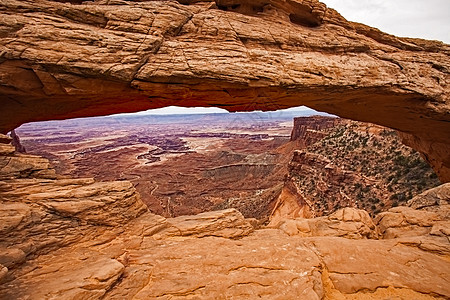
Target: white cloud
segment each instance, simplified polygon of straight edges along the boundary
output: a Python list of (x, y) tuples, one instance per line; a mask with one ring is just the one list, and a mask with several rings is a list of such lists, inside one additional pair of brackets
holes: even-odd
[(152, 109), (135, 113), (129, 113), (119, 114), (122, 115), (159, 115), (180, 114), (192, 114), (215, 113), (226, 113), (227, 111), (223, 109), (214, 107), (192, 107), (186, 108), (188, 107), (167, 106), (169, 107), (165, 107), (156, 109)]
[(439, 40), (450, 43), (450, 0), (383, 0), (320, 0), (330, 7), (334, 8), (348, 20), (363, 23), (394, 35), (408, 37), (414, 37)]

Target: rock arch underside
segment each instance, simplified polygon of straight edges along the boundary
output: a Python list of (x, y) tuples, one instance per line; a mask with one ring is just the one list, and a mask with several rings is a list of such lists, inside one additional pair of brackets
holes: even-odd
[[(418, 150), (435, 169), (442, 182), (450, 181), (450, 46), (440, 42), (396, 37), (364, 25), (347, 21), (334, 10), (315, 0), (203, 0), (154, 1), (104, 0), (89, 1), (2, 0), (0, 4), (0, 133), (5, 133), (27, 122), (104, 115), (170, 106), (214, 106), (233, 111), (274, 110), (303, 105), (350, 119), (375, 123), (398, 130), (404, 142)], [(98, 182), (91, 178), (68, 178), (57, 174), (47, 158), (16, 152), (10, 137), (0, 134), (0, 299), (393, 299), (448, 299), (450, 295), (449, 273), (450, 267), (450, 182), (415, 196), (406, 204), (380, 213), (373, 219), (366, 211), (351, 207), (342, 208), (329, 215), (310, 219), (281, 217), (276, 225), (265, 226), (233, 209), (207, 212), (198, 215), (166, 218), (151, 213), (130, 181)]]
[(444, 182), (450, 181), (450, 113), (449, 98), (450, 46), (441, 42), (396, 37), (364, 25), (347, 21), (334, 10), (317, 1), (241, 0), (220, 0), (205, 2), (192, 0), (168, 1), (26, 1), (4, 0), (0, 5), (0, 130), (4, 133), (26, 122), (130, 112), (173, 105), (189, 107), (196, 106), (217, 106), (231, 111), (272, 110), (302, 105), (348, 118), (380, 124), (403, 132), (405, 142), (422, 152)]

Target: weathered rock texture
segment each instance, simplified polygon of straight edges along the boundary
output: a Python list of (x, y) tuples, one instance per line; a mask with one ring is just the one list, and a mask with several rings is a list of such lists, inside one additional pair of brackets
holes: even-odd
[(279, 226), (283, 231), (289, 235), (312, 236), (331, 236), (346, 237), (354, 239), (367, 238), (376, 238), (377, 234), (375, 230), (375, 226), (367, 211), (350, 208), (344, 208), (326, 217), (321, 217), (309, 219), (303, 218), (294, 219), (285, 221)]
[[(438, 213), (429, 210), (417, 211), (409, 207), (398, 208), (386, 213), (374, 222), (365, 211), (348, 208), (339, 211), (331, 216), (307, 220), (302, 219), (281, 221), (279, 228), (254, 229), (254, 220), (244, 218), (234, 209), (205, 213), (195, 216), (168, 219), (149, 213), (129, 182), (95, 182), (91, 179), (49, 178), (50, 170), (45, 168), (42, 158), (20, 155), (8, 150), (0, 157), (8, 159), (15, 158), (17, 170), (0, 166), (0, 299), (249, 299), (448, 299), (450, 295), (450, 265), (449, 220), (448, 209)], [(432, 203), (427, 197), (448, 201), (448, 184), (413, 199), (425, 203)], [(0, 142), (10, 142), (6, 137), (0, 135)], [(3, 148), (14, 147), (1, 143)]]
[(449, 184), (445, 184), (440, 187), (435, 188), (428, 190), (421, 194), (408, 201), (408, 206), (413, 207), (411, 208), (417, 209), (435, 211), (439, 211), (442, 206), (446, 205), (450, 205), (450, 191)]
[(293, 127), (291, 134), (291, 141), (297, 140), (302, 143), (301, 147), (306, 147), (324, 138), (327, 134), (325, 129), (333, 128), (339, 124), (343, 123), (343, 119), (339, 118), (328, 117), (320, 116), (312, 116), (310, 117), (298, 117), (294, 118), (294, 122)]
[[(270, 218), (273, 223), (277, 223), (279, 218), (298, 217), (308, 218), (328, 215), (343, 207), (355, 207), (366, 210), (372, 216), (396, 206), (405, 205), (412, 197), (440, 184), (435, 173), (417, 152), (403, 144), (395, 131), (373, 124), (327, 117), (302, 117), (294, 119), (293, 137), (298, 137), (299, 150), (295, 150), (289, 165), (289, 170), (281, 193), (278, 197)], [(444, 198), (449, 195), (435, 196)]]
[(0, 132), (6, 132), (25, 122), (136, 111), (170, 105), (187, 106), (218, 106), (232, 111), (261, 109), (268, 110), (304, 105), (348, 118), (371, 122), (394, 128), (411, 135), (410, 144), (424, 153), (443, 181), (450, 181), (449, 121), (450, 47), (440, 42), (395, 37), (361, 24), (348, 22), (335, 11), (315, 0), (280, 1), (276, 0), (253, 1), (221, 0), (215, 2), (179, 1), (188, 5), (173, 1), (92, 1), (65, 3), (42, 0), (5, 0), (0, 3)]

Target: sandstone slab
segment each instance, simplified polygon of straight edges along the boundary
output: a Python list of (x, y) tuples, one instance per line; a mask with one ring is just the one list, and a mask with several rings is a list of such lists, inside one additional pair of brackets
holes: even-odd
[(379, 287), (391, 287), (412, 289), (421, 293), (439, 295), (443, 297), (449, 297), (450, 289), (448, 273), (450, 266), (447, 260), (426, 252), (400, 244), (395, 241), (385, 241), (381, 242), (370, 240), (360, 240), (353, 242), (347, 239), (335, 239), (332, 248), (329, 240), (314, 238), (312, 243), (317, 250), (325, 265), (335, 288), (343, 293), (350, 294), (363, 290), (375, 291)]
[(33, 262), (36, 265), (26, 273), (13, 282), (6, 283), (0, 290), (0, 299), (56, 299), (60, 298), (69, 299), (100, 299), (117, 281), (122, 275), (125, 267), (119, 262), (106, 256), (102, 256), (97, 253), (93, 255), (86, 250), (83, 252), (64, 252), (56, 256), (52, 255), (50, 259), (44, 256)]
[(329, 216), (309, 219), (301, 218), (286, 220), (281, 225), (280, 223), (279, 228), (289, 235), (299, 235), (304, 237), (313, 236), (336, 236), (354, 239), (369, 238), (376, 238), (377, 234), (374, 223), (366, 211), (352, 208), (345, 208), (340, 210), (339, 210)]
[(170, 227), (160, 234), (167, 237), (172, 236), (195, 237), (216, 236), (230, 238), (238, 238), (247, 235), (252, 232), (254, 228), (250, 220), (244, 218), (240, 212), (235, 209), (227, 209), (225, 210), (208, 212), (190, 216), (183, 216), (167, 219)]
[(388, 239), (406, 236), (418, 236), (431, 234), (436, 235), (445, 235), (450, 222), (450, 205), (442, 205), (440, 212), (431, 212), (424, 210), (417, 210), (407, 207), (399, 207), (393, 208), (386, 212), (380, 214), (376, 217), (375, 221), (383, 237)]
[[(375, 227), (367, 212), (346, 208), (328, 217), (301, 221), (291, 236), (288, 228), (254, 230), (254, 220), (245, 219), (238, 211), (231, 209), (169, 219), (149, 213), (129, 182), (96, 182), (92, 179), (49, 179), (31, 175), (25, 178), (19, 175), (0, 182), (0, 299), (227, 299), (249, 299), (253, 298), (276, 299), (376, 299), (380, 297), (398, 299), (450, 299), (449, 269), (448, 232), (445, 204), (442, 211), (430, 211), (399, 207), (389, 212), (379, 220), (386, 230), (400, 227), (403, 233), (398, 238), (371, 240)], [(409, 225), (426, 228), (426, 234), (418, 235)]]

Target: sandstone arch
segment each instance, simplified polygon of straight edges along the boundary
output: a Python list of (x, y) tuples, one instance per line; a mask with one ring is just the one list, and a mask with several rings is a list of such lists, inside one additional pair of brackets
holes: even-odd
[(440, 42), (395, 37), (361, 24), (348, 22), (335, 11), (314, 0), (219, 0), (215, 2), (181, 1), (139, 1), (103, 0), (67, 3), (42, 0), (4, 0), (0, 5), (0, 131), (4, 133), (25, 122), (129, 112), (172, 105), (185, 106), (218, 106), (232, 111), (261, 109), (268, 110), (304, 105), (344, 117), (384, 125), (403, 132), (405, 141), (423, 153), (436, 170), (442, 181), (450, 181), (450, 74), (450, 46)]

